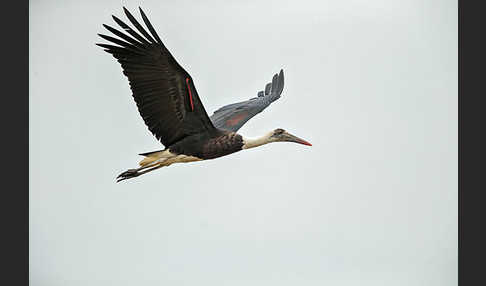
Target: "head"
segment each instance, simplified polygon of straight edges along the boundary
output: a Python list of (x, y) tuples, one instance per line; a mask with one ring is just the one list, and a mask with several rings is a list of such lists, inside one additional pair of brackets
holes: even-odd
[(270, 143), (271, 142), (292, 142), (301, 144), (309, 146), (312, 146), (312, 144), (287, 132), (283, 129), (279, 128), (273, 131), (269, 138)]

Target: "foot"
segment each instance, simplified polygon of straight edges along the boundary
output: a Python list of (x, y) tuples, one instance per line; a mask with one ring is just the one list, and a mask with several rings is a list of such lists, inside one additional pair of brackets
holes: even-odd
[(140, 173), (138, 173), (138, 169), (130, 169), (126, 171), (117, 176), (117, 182), (119, 182), (123, 180), (132, 178), (136, 177), (140, 175)]

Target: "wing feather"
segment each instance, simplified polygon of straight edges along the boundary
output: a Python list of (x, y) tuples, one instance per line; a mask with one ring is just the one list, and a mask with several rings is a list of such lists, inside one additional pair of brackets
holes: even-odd
[[(116, 58), (121, 65), (124, 75), (128, 78), (130, 87), (139, 112), (148, 128), (157, 139), (167, 147), (187, 136), (205, 131), (212, 132), (215, 128), (210, 120), (198, 95), (191, 77), (177, 62), (162, 42), (144, 12), (140, 9), (143, 21), (152, 35), (148, 33), (129, 11), (124, 7), (124, 12), (131, 23), (140, 33), (138, 33), (117, 17), (113, 16), (114, 20), (127, 34), (107, 25), (103, 25), (107, 30), (120, 38), (99, 34), (104, 39), (119, 46), (104, 44), (96, 44)], [(190, 104), (189, 94), (192, 94), (193, 109)]]
[(230, 104), (222, 107), (215, 111), (210, 118), (212, 121), (215, 127), (235, 132), (241, 128), (246, 122), (269, 106), (273, 102), (279, 98), (283, 90), (284, 82), (284, 77), (283, 70), (280, 70), (280, 73), (273, 76), (272, 81), (265, 86), (265, 92), (261, 91), (258, 92), (257, 97), (241, 102)]

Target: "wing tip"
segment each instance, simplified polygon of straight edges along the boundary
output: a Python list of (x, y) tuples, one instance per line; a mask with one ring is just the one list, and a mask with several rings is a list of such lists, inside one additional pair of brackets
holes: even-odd
[(283, 67), (280, 71), (278, 79), (279, 80), (278, 83), (278, 94), (280, 95), (282, 93), (284, 86), (284, 76)]
[(133, 18), (133, 16), (128, 9), (124, 6), (123, 5), (123, 9), (126, 16), (130, 19), (132, 16)]

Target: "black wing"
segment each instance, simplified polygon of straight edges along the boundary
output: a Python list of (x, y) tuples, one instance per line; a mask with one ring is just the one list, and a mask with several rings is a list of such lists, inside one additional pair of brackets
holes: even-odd
[(119, 38), (98, 34), (104, 39), (118, 45), (96, 44), (115, 57), (121, 65), (124, 73), (128, 78), (131, 89), (140, 114), (151, 132), (167, 147), (189, 135), (206, 131), (215, 130), (199, 98), (192, 79), (188, 73), (179, 65), (162, 42), (143, 11), (139, 8), (143, 20), (151, 34), (151, 35), (142, 27), (128, 10), (124, 6), (124, 12), (130, 21), (141, 34), (138, 33), (113, 15), (115, 21), (127, 34), (107, 25), (102, 25)]
[(224, 106), (214, 112), (214, 113), (210, 118), (215, 127), (235, 132), (241, 128), (247, 121), (262, 111), (273, 102), (279, 98), (282, 92), (284, 84), (284, 77), (283, 70), (280, 70), (280, 73), (273, 76), (272, 82), (267, 84), (264, 91), (258, 92), (258, 96), (249, 100)]

